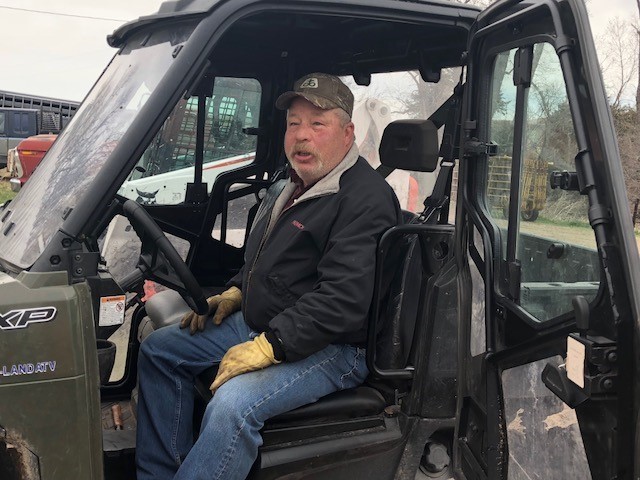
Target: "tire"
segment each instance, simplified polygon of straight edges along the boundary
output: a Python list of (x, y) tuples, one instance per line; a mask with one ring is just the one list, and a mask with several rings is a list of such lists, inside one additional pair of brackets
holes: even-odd
[(521, 213), (521, 217), (524, 221), (533, 222), (537, 219), (539, 215), (539, 211), (534, 209), (532, 210), (522, 210)]

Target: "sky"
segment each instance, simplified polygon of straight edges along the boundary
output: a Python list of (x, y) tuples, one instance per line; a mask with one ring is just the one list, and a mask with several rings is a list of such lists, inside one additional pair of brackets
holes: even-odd
[[(0, 31), (0, 90), (79, 101), (86, 95), (116, 51), (106, 44), (106, 36), (125, 22), (157, 11), (161, 2), (157, 0), (111, 0), (99, 2), (95, 0), (69, 0), (54, 2), (50, 0), (0, 0), (0, 21), (3, 27)], [(616, 16), (625, 19), (638, 18), (636, 0), (589, 0), (588, 5), (592, 30), (597, 40), (605, 35), (605, 26)]]
[[(0, 0), (0, 46), (0, 90), (78, 101), (83, 99), (117, 50), (107, 46), (106, 36), (126, 22), (157, 11), (161, 2), (157, 0), (68, 0), (62, 1), (40, 0)], [(26, 11), (27, 9), (65, 14), (57, 15)]]

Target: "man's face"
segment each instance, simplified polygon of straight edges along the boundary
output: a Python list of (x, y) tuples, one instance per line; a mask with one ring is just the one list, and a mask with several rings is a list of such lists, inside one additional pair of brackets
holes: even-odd
[(299, 97), (293, 100), (289, 106), (287, 118), (287, 129), (285, 135), (285, 152), (293, 168), (307, 186), (323, 177), (339, 164), (353, 144), (353, 138), (354, 126), (352, 122), (342, 125), (339, 109), (329, 110), (324, 110)]

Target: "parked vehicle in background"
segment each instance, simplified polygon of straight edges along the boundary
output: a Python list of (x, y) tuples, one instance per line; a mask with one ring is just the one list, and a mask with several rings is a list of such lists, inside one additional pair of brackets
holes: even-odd
[(42, 160), (45, 154), (58, 136), (54, 134), (40, 134), (22, 140), (15, 149), (15, 153), (12, 160), (8, 162), (8, 169), (12, 178), (10, 179), (11, 189), (17, 193), (35, 170)]
[(8, 150), (15, 148), (22, 139), (37, 133), (37, 110), (27, 109), (2, 108), (0, 111), (0, 168), (7, 167)]
[[(135, 197), (137, 202), (148, 205), (180, 203), (185, 196), (187, 181), (194, 176), (197, 111), (197, 97), (181, 100), (140, 159), (137, 165), (118, 191), (122, 195)], [(208, 134), (205, 141), (202, 178), (207, 184), (209, 193), (218, 175), (250, 164), (255, 160), (255, 147), (242, 130), (243, 123), (258, 115), (260, 94), (255, 81), (248, 79), (218, 77), (211, 97), (207, 98), (205, 107), (211, 120), (205, 124), (205, 130)], [(356, 142), (363, 155), (375, 167), (380, 165), (378, 152), (382, 131), (392, 119), (389, 107), (379, 100), (372, 98), (365, 98), (355, 103), (353, 116), (356, 132)], [(402, 207), (416, 211), (416, 195), (410, 195), (412, 182), (416, 183), (409, 173), (398, 170), (389, 175), (388, 180), (396, 192)], [(27, 159), (31, 155), (42, 161), (42, 155), (35, 157), (36, 146), (30, 141), (28, 147), (18, 146), (28, 153), (19, 157)], [(48, 148), (52, 141), (47, 146), (43, 137), (36, 145), (41, 149)], [(19, 184), (15, 181), (17, 192), (28, 176)], [(215, 118), (220, 129), (213, 128), (213, 122)]]
[[(547, 186), (549, 173), (548, 169), (554, 165), (541, 158), (525, 158), (523, 164), (523, 171), (520, 215), (523, 220), (533, 222), (537, 219), (547, 200)], [(492, 206), (506, 218), (508, 217), (511, 181), (512, 156), (494, 156), (489, 162), (490, 182), (487, 188), (487, 194)]]
[(16, 147), (23, 139), (40, 134), (58, 134), (73, 116), (79, 107), (79, 102), (56, 99), (10, 92), (0, 91), (0, 168), (8, 167), (8, 151)]

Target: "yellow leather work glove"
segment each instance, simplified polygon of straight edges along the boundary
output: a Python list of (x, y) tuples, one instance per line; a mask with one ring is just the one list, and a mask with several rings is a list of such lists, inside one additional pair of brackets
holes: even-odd
[(211, 392), (214, 393), (223, 384), (230, 379), (241, 374), (265, 368), (273, 364), (282, 363), (275, 359), (273, 348), (263, 332), (251, 341), (242, 343), (230, 348), (223, 357), (216, 377), (210, 388)]
[(223, 319), (235, 312), (239, 311), (241, 308), (242, 297), (241, 290), (234, 286), (221, 294), (210, 297), (206, 300), (209, 307), (207, 315), (199, 315), (192, 311), (184, 315), (180, 324), (180, 328), (190, 327), (190, 332), (192, 335), (197, 331), (203, 331), (208, 317), (215, 312), (212, 319), (215, 325), (220, 325)]

